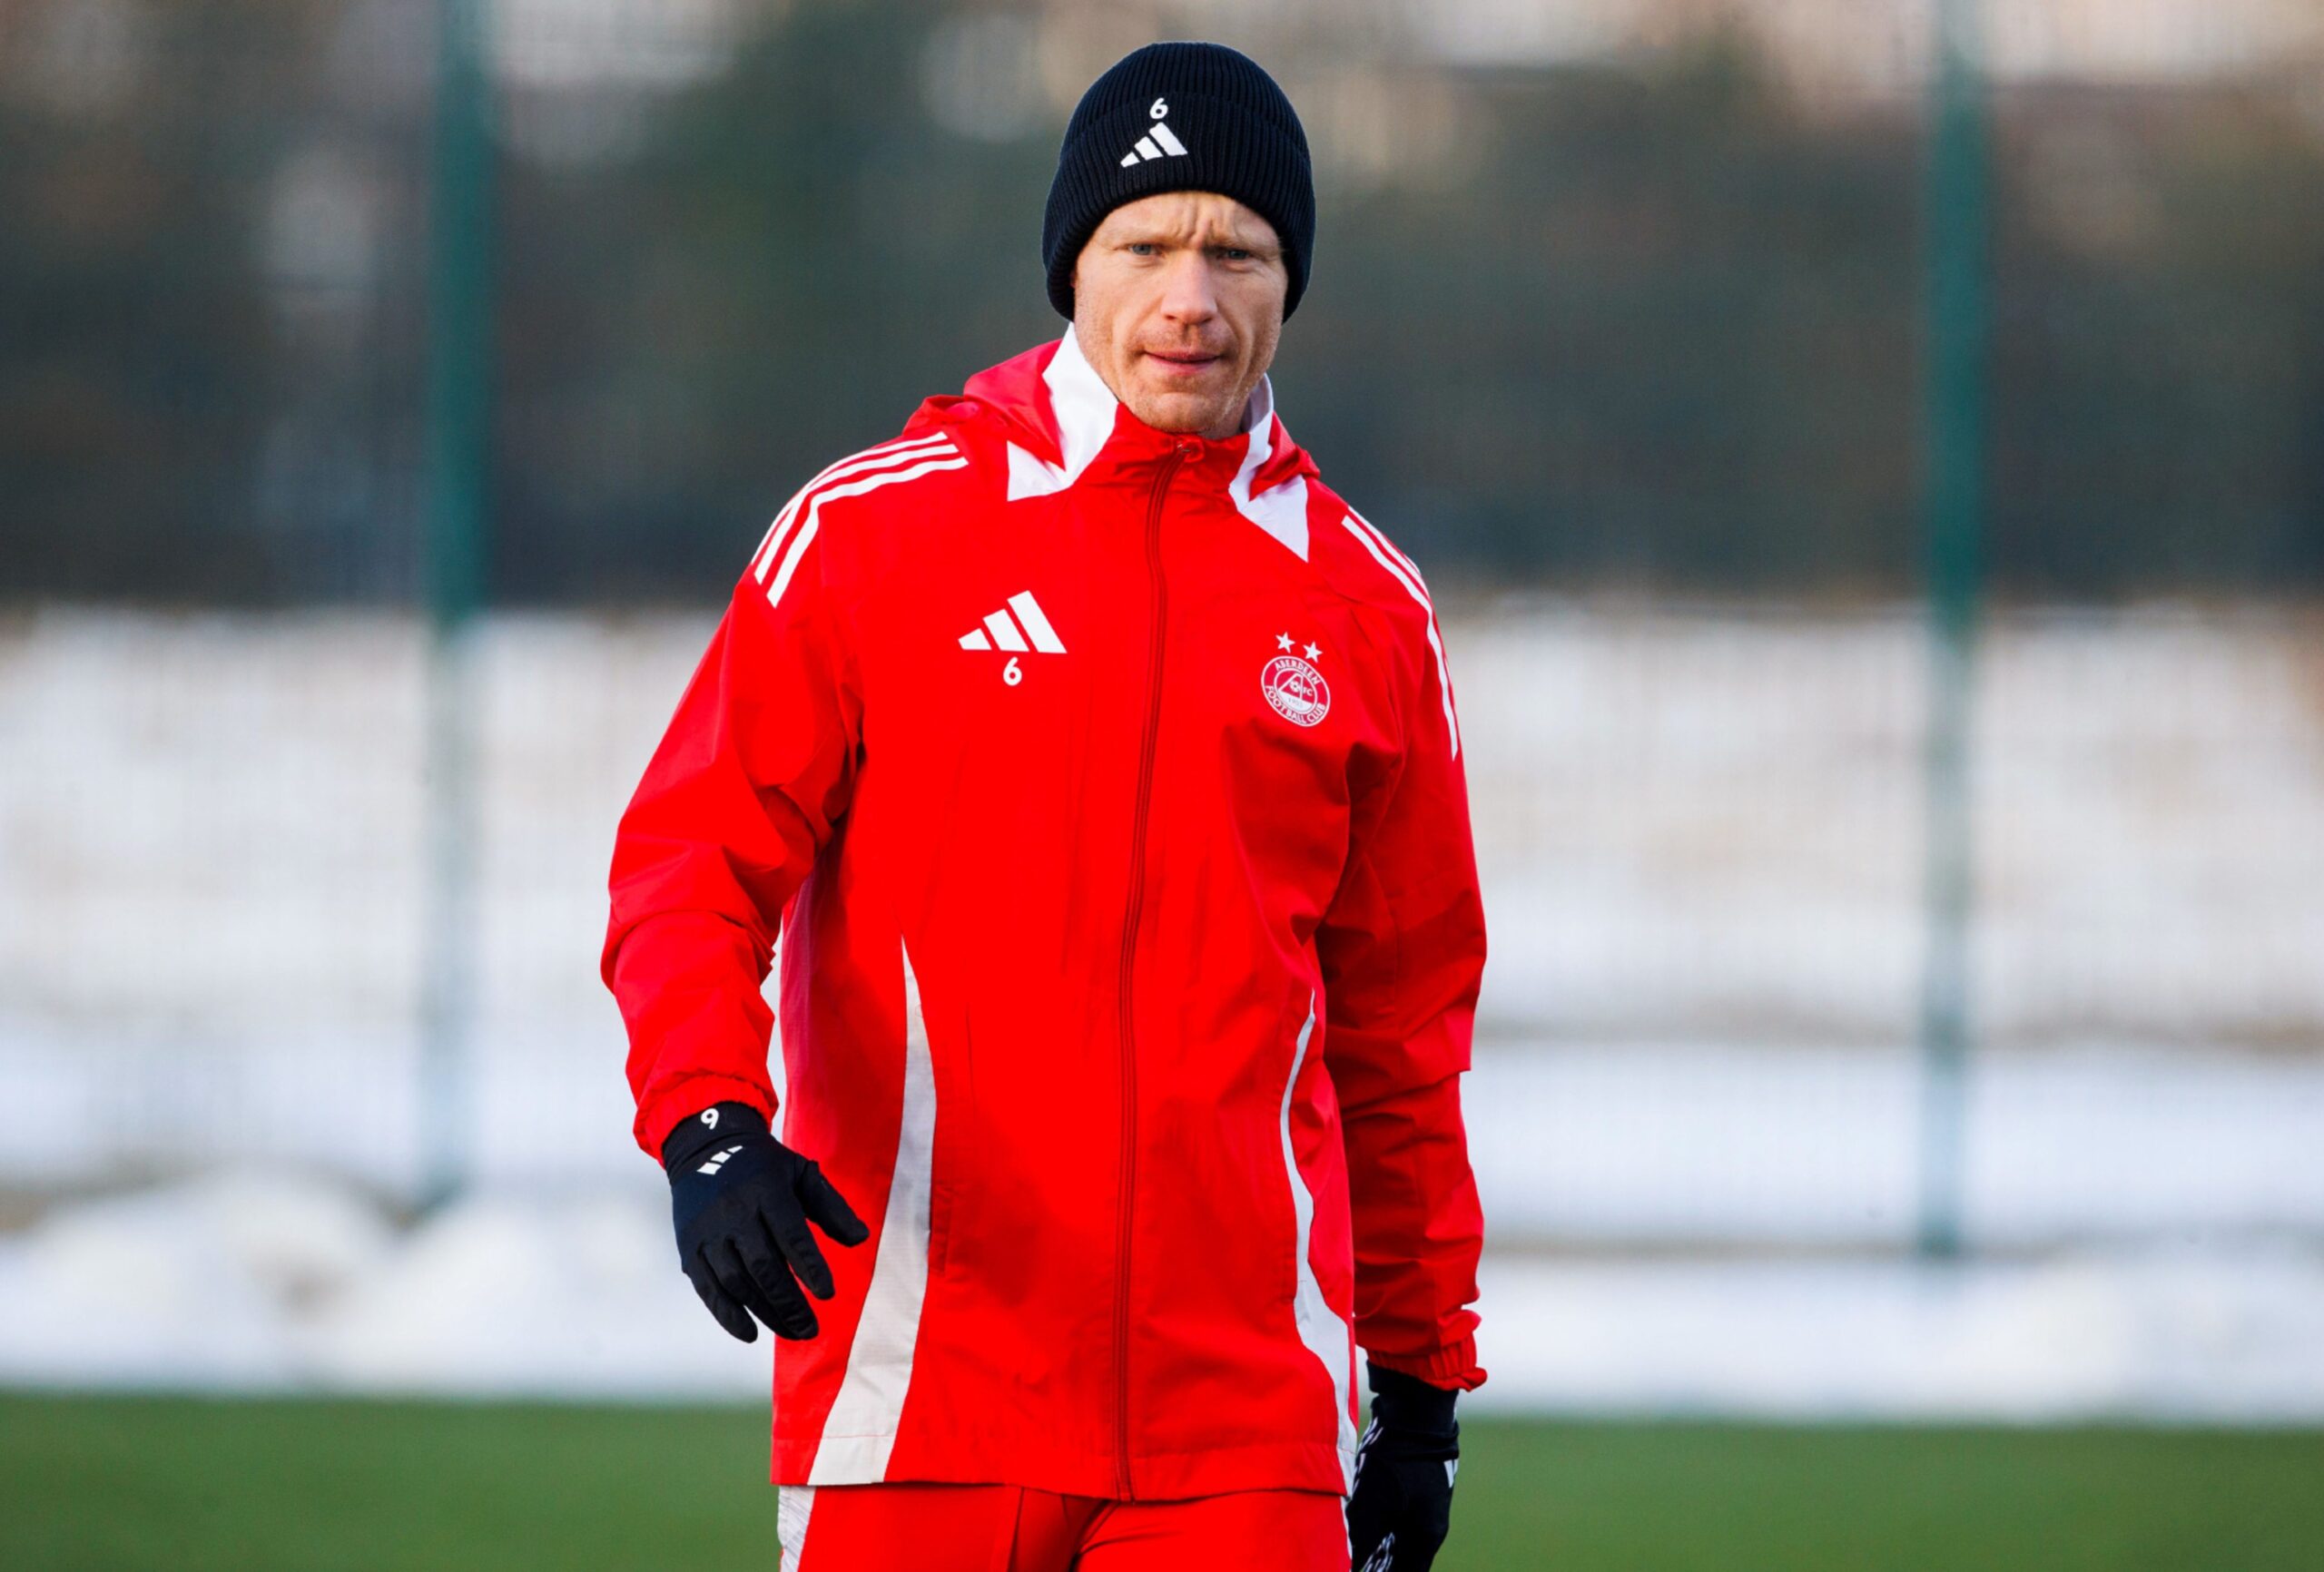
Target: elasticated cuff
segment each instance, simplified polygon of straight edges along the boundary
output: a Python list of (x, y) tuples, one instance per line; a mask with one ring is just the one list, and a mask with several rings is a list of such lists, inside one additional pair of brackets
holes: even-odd
[(1454, 1390), (1472, 1390), (1484, 1383), (1488, 1373), (1476, 1364), (1476, 1351), (1472, 1335), (1425, 1356), (1403, 1356), (1367, 1351), (1367, 1360), (1372, 1366), (1416, 1378), (1430, 1385)]

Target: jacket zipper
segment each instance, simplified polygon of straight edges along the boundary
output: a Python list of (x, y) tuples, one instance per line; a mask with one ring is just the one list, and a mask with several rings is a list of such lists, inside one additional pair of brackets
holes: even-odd
[(1151, 630), (1148, 656), (1148, 702), (1143, 734), (1131, 834), (1131, 860), (1118, 982), (1121, 1098), (1120, 1121), (1120, 1179), (1118, 1210), (1115, 1346), (1118, 1380), (1118, 1449), (1119, 1492), (1125, 1500), (1133, 1497), (1130, 1460), (1130, 1383), (1128, 1365), (1130, 1330), (1129, 1270), (1136, 1167), (1137, 1096), (1133, 989), (1136, 943), (1142, 913), (1146, 872), (1147, 831), (1161, 705), (1167, 593), (1163, 569), (1160, 530), (1163, 507), (1169, 484), (1190, 447), (1182, 441), (1166, 459), (1151, 492), (1146, 524), (1146, 541), (1151, 598)]

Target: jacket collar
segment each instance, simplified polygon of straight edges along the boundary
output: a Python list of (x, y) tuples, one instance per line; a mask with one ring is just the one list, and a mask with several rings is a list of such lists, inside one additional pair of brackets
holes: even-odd
[[(970, 379), (962, 398), (979, 404), (1006, 427), (1009, 501), (1051, 495), (1071, 489), (1103, 455), (1130, 464), (1163, 456), (1183, 440), (1146, 425), (1119, 402), (1081, 351), (1070, 329), (1059, 340), (1032, 349)], [(1244, 430), (1225, 439), (1195, 438), (1197, 469), (1226, 477), (1226, 494), (1239, 513), (1303, 559), (1307, 556), (1306, 478), (1316, 472), (1311, 458), (1293, 441), (1275, 411), (1271, 381), (1263, 376), (1250, 400)]]

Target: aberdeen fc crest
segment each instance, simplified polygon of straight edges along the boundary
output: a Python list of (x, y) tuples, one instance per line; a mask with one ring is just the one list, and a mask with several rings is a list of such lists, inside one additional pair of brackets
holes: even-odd
[[(1302, 727), (1313, 727), (1324, 720), (1329, 711), (1331, 695), (1328, 684), (1311, 661), (1321, 653), (1317, 645), (1310, 643), (1303, 647), (1307, 659), (1287, 653), (1276, 655), (1263, 667), (1261, 688), (1270, 706), (1282, 717)], [(1293, 643), (1286, 634), (1278, 636), (1278, 647), (1288, 652)]]

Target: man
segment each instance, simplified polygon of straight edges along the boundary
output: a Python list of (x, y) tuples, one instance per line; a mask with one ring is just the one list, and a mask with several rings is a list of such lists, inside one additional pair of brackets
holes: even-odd
[[(1482, 1229), (1458, 1102), (1484, 946), (1452, 695), (1425, 587), (1410, 561), (1327, 488), (1276, 418), (1265, 373), (1308, 276), (1314, 206), (1305, 133), (1275, 84), (1231, 49), (1178, 43), (1138, 50), (1104, 74), (1070, 118), (1043, 229), (1050, 297), (1071, 329), (924, 404), (900, 437), (828, 467), (789, 501), (763, 539), (619, 828), (604, 972), (627, 1018), (637, 1138), (669, 1171), (682, 1264), (714, 1316), (737, 1339), (776, 1332), (773, 1462), (787, 1572), (1212, 1568), (1425, 1568), (1444, 1535), (1455, 1470), (1454, 1393), (1475, 1386), (1473, 1280)], [(785, 1091), (778, 1141), (761, 987), (779, 933)], [(1352, 1367), (1360, 1344), (1370, 1365), (1374, 1420), (1358, 1447)]]

